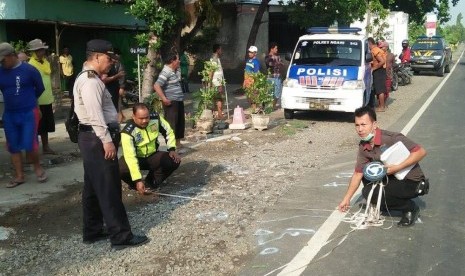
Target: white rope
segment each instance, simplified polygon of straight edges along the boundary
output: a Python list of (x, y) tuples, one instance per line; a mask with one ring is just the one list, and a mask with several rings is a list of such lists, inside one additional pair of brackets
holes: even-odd
[[(365, 208), (365, 212), (361, 213), (363, 206), (354, 214), (349, 218), (344, 218), (343, 221), (351, 224), (351, 228), (355, 230), (359, 230), (366, 229), (369, 227), (379, 227), (383, 226), (385, 219), (381, 214), (381, 208), (382, 196), (385, 192), (384, 188), (385, 186), (382, 181), (372, 182), (372, 186), (367, 198), (367, 202)], [(378, 192), (378, 196), (376, 204), (371, 203), (374, 191), (377, 187), (379, 188)], [(385, 201), (386, 210), (387, 209), (387, 205)]]

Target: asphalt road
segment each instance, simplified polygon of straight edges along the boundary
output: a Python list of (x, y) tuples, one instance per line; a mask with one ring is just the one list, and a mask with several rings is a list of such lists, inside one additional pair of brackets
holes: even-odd
[[(465, 86), (465, 58), (462, 58), (443, 86), (434, 87), (426, 96), (436, 95), (415, 123), (407, 128), (403, 128), (429, 98), (424, 98), (412, 108), (393, 126), (394, 130), (406, 130), (410, 138), (424, 146), (428, 152), (428, 156), (420, 163), (430, 181), (431, 187), (429, 195), (415, 199), (421, 208), (420, 219), (415, 226), (408, 228), (397, 228), (400, 213), (394, 213), (392, 218), (388, 217), (382, 227), (376, 227), (351, 232), (350, 224), (340, 222), (341, 216), (334, 212), (335, 199), (342, 195), (326, 188), (346, 185), (353, 166), (353, 154), (341, 156), (332, 162), (333, 166), (328, 167), (316, 174), (302, 176), (300, 188), (287, 194), (263, 220), (259, 222), (261, 226), (255, 234), (258, 251), (257, 256), (242, 270), (241, 275), (465, 275), (464, 261), (465, 221), (463, 214), (463, 198), (465, 198), (464, 142), (465, 129), (463, 125), (465, 98), (463, 87)], [(316, 201), (309, 203), (305, 196), (309, 191), (320, 195)], [(326, 231), (325, 224), (337, 222), (335, 231)], [(307, 250), (307, 256), (295, 258), (302, 249)], [(322, 185), (305, 185), (306, 182), (321, 183)], [(312, 249), (315, 241), (323, 244)], [(286, 237), (293, 237), (292, 242)]]

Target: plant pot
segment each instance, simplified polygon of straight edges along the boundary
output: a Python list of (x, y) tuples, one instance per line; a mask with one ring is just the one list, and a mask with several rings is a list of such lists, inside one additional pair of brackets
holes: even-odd
[(268, 126), (270, 119), (269, 115), (257, 114), (252, 114), (252, 123), (254, 128), (261, 131), (268, 128)]
[(196, 127), (199, 132), (203, 134), (210, 133), (213, 131), (214, 119), (212, 110), (206, 109), (204, 109), (200, 117), (196, 123)]

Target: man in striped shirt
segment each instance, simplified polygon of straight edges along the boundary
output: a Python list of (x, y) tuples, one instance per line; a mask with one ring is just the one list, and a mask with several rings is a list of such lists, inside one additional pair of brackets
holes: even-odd
[(160, 73), (157, 80), (154, 85), (154, 89), (160, 98), (163, 104), (164, 114), (165, 119), (167, 120), (174, 131), (176, 140), (176, 149), (180, 149), (181, 146), (180, 141), (184, 136), (185, 126), (184, 101), (184, 95), (181, 86), (180, 62), (179, 55), (175, 52), (171, 52), (166, 56), (164, 67)]

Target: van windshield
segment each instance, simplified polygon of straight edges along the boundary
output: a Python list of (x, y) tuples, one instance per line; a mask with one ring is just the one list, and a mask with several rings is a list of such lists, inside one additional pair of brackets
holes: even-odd
[(355, 40), (303, 40), (299, 42), (293, 57), (293, 63), (296, 65), (308, 65), (331, 66), (361, 66), (361, 52), (362, 42)]
[(427, 39), (423, 40), (418, 40), (412, 45), (411, 50), (443, 50), (443, 46), (441, 41), (438, 39)]

